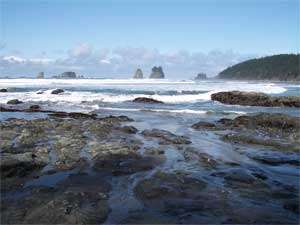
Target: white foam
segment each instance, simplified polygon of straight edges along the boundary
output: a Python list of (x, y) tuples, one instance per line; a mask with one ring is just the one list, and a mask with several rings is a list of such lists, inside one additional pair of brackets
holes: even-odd
[(121, 102), (131, 101), (139, 97), (144, 97), (151, 98), (162, 101), (166, 103), (180, 103), (189, 102), (206, 101), (210, 101), (210, 95), (215, 92), (211, 92), (202, 94), (192, 95), (155, 95), (133, 94), (115, 94), (103, 93), (81, 92), (66, 92), (56, 95), (51, 94), (51, 90), (47, 90), (42, 94), (38, 94), (35, 92), (23, 92), (1, 93), (0, 96), (0, 103), (5, 103), (9, 100), (14, 99), (18, 99), (24, 102), (60, 102), (75, 103), (79, 104), (83, 102), (92, 102), (96, 101), (116, 103)]
[[(43, 90), (47, 89), (42, 95), (35, 92), (12, 92), (0, 93), (0, 103), (5, 103), (9, 100), (14, 99), (18, 99), (25, 102), (31, 101), (36, 102), (57, 102), (80, 104), (84, 101), (89, 102), (97, 101), (114, 103), (130, 101), (138, 97), (147, 97), (173, 104), (180, 103), (188, 103), (210, 101), (211, 94), (222, 91), (238, 90), (243, 91), (253, 91), (262, 92), (270, 94), (281, 93), (287, 90), (282, 85), (271, 83), (258, 83), (236, 82), (232, 81), (228, 82), (210, 80), (201, 82), (174, 80), (153, 80), (149, 79), (139, 80), (130, 79), (126, 80), (100, 79), (79, 79), (71, 80), (49, 79), (0, 79), (0, 88), (38, 88)], [(52, 95), (51, 91), (58, 87), (66, 89), (71, 88), (75, 90), (79, 89), (85, 91), (69, 91), (56, 95)], [(154, 92), (154, 95), (140, 94), (130, 94), (136, 91)], [(181, 93), (174, 95), (165, 93), (174, 92)], [(117, 90), (118, 93), (113, 93), (113, 91), (107, 91), (107, 89), (113, 90)], [(206, 92), (198, 94), (192, 94), (192, 92)], [(184, 91), (189, 91), (189, 94), (182, 94)], [(90, 89), (99, 90), (99, 92), (94, 92)]]
[[(97, 105), (91, 107), (95, 108), (93, 109), (102, 110), (114, 111), (131, 112), (144, 112), (161, 113), (165, 113), (184, 114), (193, 114), (200, 115), (212, 113), (216, 113), (214, 111), (206, 110), (200, 110), (182, 109), (175, 110), (171, 109), (156, 109), (152, 108), (148, 109), (132, 108), (127, 108), (109, 107), (100, 107)], [(228, 113), (233, 114), (244, 115), (248, 113), (241, 111), (224, 111), (224, 113)]]
[(156, 92), (163, 91), (175, 91), (179, 92), (186, 91), (228, 91), (233, 90), (262, 92), (272, 94), (281, 93), (285, 91), (284, 84), (278, 84), (263, 82), (252, 83), (237, 81), (230, 81), (225, 82), (223, 81), (209, 80), (201, 82), (196, 82), (189, 80), (182, 80), (160, 79), (155, 80), (151, 79), (75, 79), (0, 79), (0, 88), (11, 88), (15, 87), (20, 88), (40, 88), (53, 89), (58, 87), (65, 88), (80, 88), (84, 90), (87, 90), (91, 88), (99, 90), (107, 88), (122, 90), (127, 90), (152, 91)]

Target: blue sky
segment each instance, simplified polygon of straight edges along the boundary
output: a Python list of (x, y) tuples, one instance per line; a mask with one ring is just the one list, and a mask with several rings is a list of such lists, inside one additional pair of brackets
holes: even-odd
[[(223, 68), (236, 62), (255, 56), (299, 52), (299, 0), (293, 0), (173, 0), (146, 0), (142, 1), (132, 0), (27, 0), (1, 0), (1, 17), (0, 56), (5, 58), (7, 62), (2, 63), (0, 75), (5, 74), (23, 73), (28, 75), (38, 69), (38, 59), (42, 59), (40, 68), (53, 73), (58, 72), (69, 67), (81, 73), (91, 73), (101, 75), (130, 74), (135, 67), (142, 66), (148, 69), (154, 64), (162, 64), (173, 74), (186, 72), (190, 75), (201, 70), (208, 73), (215, 74)], [(18, 60), (26, 63), (30, 62), (27, 69), (19, 70), (9, 68), (8, 61), (15, 64)], [(220, 63), (222, 56), (226, 62)], [(197, 68), (197, 60), (201, 60)], [(13, 56), (19, 58), (7, 58)]]

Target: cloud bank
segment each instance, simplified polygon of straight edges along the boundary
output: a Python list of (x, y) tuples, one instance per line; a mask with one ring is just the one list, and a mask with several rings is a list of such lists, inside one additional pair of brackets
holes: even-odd
[(231, 50), (225, 51), (215, 50), (207, 53), (199, 52), (192, 52), (184, 50), (180, 50), (172, 52), (162, 52), (156, 49), (149, 49), (141, 47), (119, 47), (111, 49), (96, 49), (91, 45), (87, 43), (82, 43), (69, 50), (64, 57), (54, 58), (47, 58), (46, 52), (39, 58), (22, 57), (15, 55), (0, 55), (0, 77), (9, 76), (9, 77), (28, 76), (34, 77), (40, 71), (44, 71), (47, 77), (66, 71), (74, 71), (78, 74), (88, 77), (111, 78), (125, 78), (132, 77), (137, 68), (141, 68), (145, 76), (149, 75), (152, 67), (156, 65), (162, 66), (168, 78), (190, 78), (196, 76), (197, 73), (203, 72), (208, 74), (208, 76), (214, 76), (224, 69), (239, 62), (255, 57), (257, 55), (249, 55), (236, 53)]

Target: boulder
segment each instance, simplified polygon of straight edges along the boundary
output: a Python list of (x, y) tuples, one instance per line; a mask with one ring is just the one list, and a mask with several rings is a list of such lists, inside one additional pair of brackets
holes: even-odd
[(253, 92), (228, 91), (230, 92), (219, 92), (211, 95), (211, 100), (216, 101), (218, 101), (224, 104), (237, 105), (253, 106), (274, 107), (300, 107), (300, 96), (270, 96), (263, 93)]
[(38, 110), (42, 108), (38, 105), (32, 105), (28, 108), (32, 110)]
[(23, 102), (17, 99), (13, 99), (11, 100), (10, 100), (6, 103), (9, 104), (22, 104)]
[(143, 73), (141, 69), (139, 68), (138, 68), (135, 73), (134, 78), (135, 79), (143, 79)]
[(0, 92), (8, 92), (7, 89), (0, 89)]
[(62, 89), (56, 89), (52, 91), (51, 94), (59, 94), (64, 92), (64, 90)]
[(164, 102), (157, 100), (156, 100), (152, 98), (142, 97), (137, 97), (139, 98), (135, 98), (133, 101), (133, 102), (140, 103), (154, 104), (156, 103), (157, 105), (157, 103), (161, 104)]
[(149, 78), (152, 79), (161, 79), (165, 78), (165, 76), (163, 70), (161, 66), (157, 67), (155, 65), (152, 69), (152, 71)]

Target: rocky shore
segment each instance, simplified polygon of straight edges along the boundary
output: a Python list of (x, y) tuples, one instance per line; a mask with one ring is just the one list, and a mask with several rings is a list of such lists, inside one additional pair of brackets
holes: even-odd
[[(262, 165), (289, 165), (295, 167), (299, 166), (299, 118), (281, 114), (262, 113), (253, 115), (240, 116), (233, 119), (224, 118), (213, 122), (201, 121), (189, 125), (194, 132), (198, 132), (200, 140), (176, 132), (155, 128), (141, 130), (135, 127), (135, 120), (126, 116), (103, 116), (74, 112), (59, 112), (43, 110), (38, 105), (25, 109), (7, 108), (1, 107), (1, 112), (14, 112), (45, 113), (48, 117), (31, 120), (11, 118), (0, 122), (1, 182), (1, 224), (94, 224), (115, 222), (129, 224), (149, 223), (153, 224), (204, 223), (282, 223), (297, 224), (299, 220), (299, 187), (287, 184), (258, 167), (250, 167), (241, 160), (237, 162), (218, 159), (207, 152), (199, 151), (199, 141), (205, 142), (205, 135), (216, 135), (216, 142), (230, 144), (235, 151)], [(253, 145), (257, 151), (272, 153), (264, 155), (244, 150)], [(175, 169), (166, 169), (168, 164), (179, 164)], [(172, 161), (177, 154), (176, 162)]]
[(219, 92), (211, 95), (211, 100), (216, 101), (218, 101), (224, 104), (236, 105), (253, 106), (274, 107), (300, 107), (300, 96), (270, 96), (263, 93), (253, 92), (252, 92), (251, 92), (229, 91), (231, 92)]

